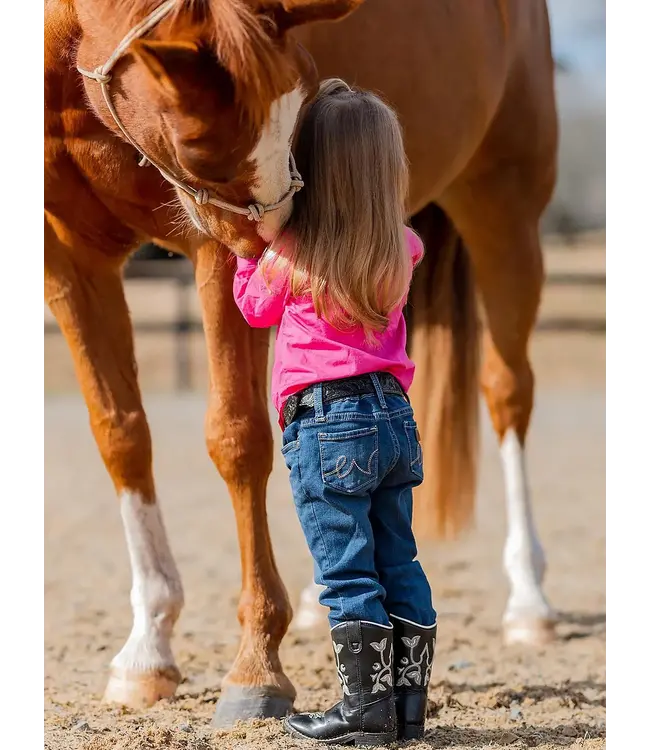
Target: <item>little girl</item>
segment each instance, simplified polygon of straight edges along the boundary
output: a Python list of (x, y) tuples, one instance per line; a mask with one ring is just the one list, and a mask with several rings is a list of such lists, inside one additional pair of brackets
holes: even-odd
[(406, 355), (406, 329), (403, 311), (413, 271), (424, 251), (420, 239), (404, 225), (408, 173), (400, 126), (396, 114), (378, 97), (336, 79), (325, 81), (305, 112), (295, 142), (296, 161), (308, 186), (295, 197), (294, 212), (280, 236), (259, 261), (238, 258), (234, 289), (235, 300), (247, 322), (254, 327), (278, 326), (273, 373), (273, 398), (284, 431), (282, 452), (288, 467), (296, 508), (314, 561), (315, 581), (325, 587), (319, 601), (328, 608), (337, 673), (344, 699), (326, 712), (298, 714), (286, 718), (285, 727), (293, 736), (328, 743), (384, 744), (399, 738), (420, 738), (424, 731), (427, 691), (435, 649), (436, 621), (429, 584), (418, 561), (412, 526), (412, 489), (424, 480), (418, 431), (406, 393), (413, 379), (414, 365)]

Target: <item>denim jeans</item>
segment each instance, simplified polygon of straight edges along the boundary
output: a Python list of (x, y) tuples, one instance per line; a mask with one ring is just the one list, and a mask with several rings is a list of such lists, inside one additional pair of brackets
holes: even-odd
[(402, 396), (384, 395), (374, 374), (375, 394), (351, 397), (323, 405), (321, 384), (314, 386), (314, 407), (288, 425), (284, 432), (282, 452), (290, 472), (290, 482), (299, 518), (314, 561), (315, 581), (325, 587), (319, 601), (330, 610), (329, 619), (332, 627), (344, 621), (360, 620), (389, 625), (388, 613), (426, 626), (435, 623), (436, 614), (432, 606), (430, 587), (420, 564), (415, 560), (417, 551), (412, 529), (412, 491), (423, 479), (422, 454), (411, 405)]

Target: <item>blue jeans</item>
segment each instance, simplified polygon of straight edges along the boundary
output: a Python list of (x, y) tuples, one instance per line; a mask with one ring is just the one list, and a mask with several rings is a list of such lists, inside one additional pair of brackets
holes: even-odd
[(316, 583), (326, 586), (319, 601), (330, 610), (329, 619), (332, 627), (344, 621), (362, 620), (389, 625), (388, 613), (426, 626), (435, 623), (436, 614), (432, 606), (430, 588), (422, 567), (415, 559), (417, 551), (412, 529), (412, 491), (423, 479), (422, 454), (411, 405), (402, 396), (384, 395), (374, 374), (375, 394), (351, 397), (323, 405), (321, 384), (314, 386), (314, 408), (288, 425), (284, 432), (282, 452), (290, 472), (290, 482), (299, 518), (313, 558)]

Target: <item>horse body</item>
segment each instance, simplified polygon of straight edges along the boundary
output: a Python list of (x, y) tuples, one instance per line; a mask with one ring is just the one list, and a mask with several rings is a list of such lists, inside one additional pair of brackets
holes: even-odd
[(313, 55), (321, 78), (336, 76), (382, 94), (397, 111), (403, 124), (406, 148), (411, 165), (410, 210), (413, 215), (433, 201), (457, 178), (484, 138), (488, 125), (500, 102), (506, 76), (508, 50), (501, 21), (491, 3), (448, 3), (413, 0), (397, 3), (386, 0), (364, 5), (336, 26), (336, 32), (329, 26), (307, 26), (297, 31), (296, 36)]
[[(552, 613), (541, 590), (544, 561), (531, 516), (523, 449), (532, 404), (533, 382), (526, 349), (539, 301), (543, 270), (536, 227), (555, 180), (556, 125), (547, 16), (543, 0), (488, 2), (316, 0), (298, 3), (275, 0), (183, 0), (144, 38), (134, 41), (113, 72), (109, 90), (120, 119), (139, 148), (190, 188), (173, 189), (153, 166), (139, 167), (140, 154), (122, 136), (102, 97), (98, 80), (83, 79), (74, 66), (92, 71), (107, 60), (126, 32), (158, 7), (155, 1), (47, 0), (45, 48), (45, 297), (69, 344), (96, 442), (118, 493), (133, 573), (134, 629), (113, 663), (106, 698), (127, 705), (147, 705), (173, 693), (180, 679), (170, 647), (171, 630), (183, 604), (182, 588), (156, 500), (150, 435), (137, 380), (131, 327), (120, 274), (124, 261), (137, 246), (149, 239), (189, 255), (195, 266), (208, 352), (210, 387), (205, 426), (207, 450), (228, 487), (235, 510), (242, 562), (242, 592), (238, 615), (243, 630), (240, 651), (224, 682), (215, 720), (222, 726), (238, 719), (281, 714), (290, 707), (296, 692), (279, 664), (278, 648), (291, 619), (291, 606), (274, 562), (264, 499), (273, 456), (266, 392), (268, 333), (247, 328), (231, 299), (232, 269), (226, 250), (242, 255), (258, 254), (287, 211), (263, 211), (285, 194), (291, 178), (288, 162), (289, 139), (300, 103), (308, 98), (319, 77), (337, 76), (382, 93), (401, 115), (411, 165), (410, 208), (413, 222), (428, 251), (414, 281), (410, 319), (412, 355), (417, 365), (412, 397), (422, 432), (428, 479), (418, 501), (418, 520), (443, 533), (455, 533), (471, 518), (474, 490), (478, 356), (474, 274), (488, 319), (482, 385), (503, 452), (509, 525), (505, 562), (512, 590), (504, 618), (507, 639), (538, 642), (552, 636)], [(195, 199), (198, 189), (235, 207), (261, 200), (259, 222)], [(302, 623), (314, 619), (310, 605), (298, 617)], [(336, 20), (354, 11), (335, 26), (309, 22)]]

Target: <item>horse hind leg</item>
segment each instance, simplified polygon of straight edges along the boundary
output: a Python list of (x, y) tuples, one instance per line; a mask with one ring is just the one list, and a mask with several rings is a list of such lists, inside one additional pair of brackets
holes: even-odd
[[(533, 516), (525, 452), (525, 443), (533, 402), (534, 377), (527, 354), (527, 343), (532, 323), (522, 311), (525, 305), (503, 296), (495, 305), (495, 291), (486, 291), (493, 286), (488, 282), (482, 286), (489, 318), (482, 386), (495, 431), (499, 440), (506, 498), (507, 536), (503, 556), (504, 567), (510, 583), (510, 593), (503, 619), (504, 638), (507, 643), (543, 644), (553, 639), (556, 617), (545, 596), (542, 586), (546, 568), (545, 556)], [(541, 253), (537, 243), (533, 242), (528, 250), (522, 250), (522, 257), (531, 261), (526, 273), (520, 273), (519, 293), (530, 293), (529, 300), (539, 299), (541, 283)], [(511, 337), (511, 345), (504, 343)]]
[(533, 516), (525, 453), (525, 442), (533, 406), (534, 377), (528, 356), (528, 344), (536, 319), (543, 281), (543, 261), (538, 232), (538, 217), (545, 200), (540, 199), (533, 208), (530, 202), (530, 185), (519, 184), (518, 179), (528, 173), (523, 169), (514, 172), (519, 178), (509, 182), (506, 170), (471, 184), (468, 191), (459, 190), (449, 202), (449, 210), (470, 251), (487, 323), (481, 385), (500, 446), (506, 496), (507, 537), (503, 556), (504, 566), (510, 585), (510, 593), (503, 618), (504, 640), (508, 643), (524, 643), (534, 645), (548, 642), (555, 637), (556, 615), (547, 600), (542, 587), (546, 566), (545, 556)]
[(82, 249), (64, 247), (46, 226), (45, 265), (45, 298), (67, 340), (90, 417), (91, 428), (103, 460), (117, 490), (132, 572), (131, 602), (133, 611), (133, 626), (125, 645), (112, 661), (110, 677), (105, 693), (105, 700), (135, 708), (150, 706), (158, 700), (173, 695), (181, 678), (172, 653), (170, 641), (173, 627), (183, 605), (182, 585), (168, 542), (153, 483), (151, 438), (138, 387), (134, 358), (131, 324), (118, 269), (102, 267), (103, 258), (89, 271), (87, 265), (82, 269), (71, 260), (71, 253)]

